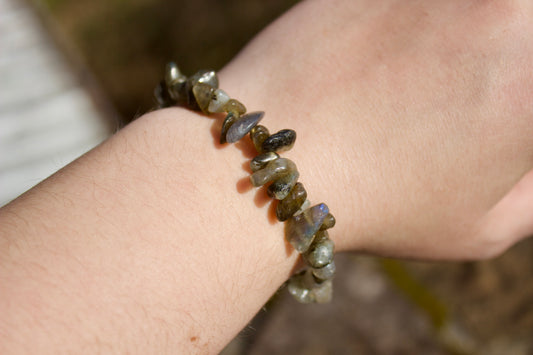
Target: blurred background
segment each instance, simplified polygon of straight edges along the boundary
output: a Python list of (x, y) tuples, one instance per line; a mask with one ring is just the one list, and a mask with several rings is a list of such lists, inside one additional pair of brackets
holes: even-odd
[[(201, 1), (126, 0), (0, 0), (0, 205), (6, 203), (97, 144), (118, 129), (153, 106), (152, 90), (162, 76), (165, 63), (175, 59), (184, 73), (190, 74), (201, 68), (220, 69), (261, 29), (297, 2), (293, 0)], [(410, 262), (350, 254), (337, 255), (338, 275), (334, 284), (334, 301), (327, 305), (299, 305), (282, 289), (222, 353), (227, 354), (533, 354), (533, 240), (526, 240), (492, 261), (457, 263), (432, 263)]]

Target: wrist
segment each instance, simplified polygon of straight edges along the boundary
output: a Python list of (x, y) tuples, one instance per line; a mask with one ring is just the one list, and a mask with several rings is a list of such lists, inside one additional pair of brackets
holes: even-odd
[[(371, 192), (362, 186), (373, 186), (373, 174), (371, 168), (376, 165), (375, 156), (365, 149), (364, 134), (358, 126), (358, 122), (348, 115), (336, 115), (319, 101), (314, 104), (306, 104), (310, 100), (291, 87), (280, 88), (279, 86), (269, 87), (271, 81), (246, 77), (250, 74), (247, 66), (242, 63), (240, 55), (235, 66), (233, 62), (219, 74), (221, 84), (230, 95), (246, 103), (248, 111), (265, 110), (264, 124), (273, 132), (288, 128), (294, 129), (297, 133), (296, 142), (291, 150), (283, 152), (283, 156), (297, 163), (301, 181), (305, 186), (312, 203), (325, 201), (336, 218), (337, 222), (329, 237), (335, 242), (337, 251), (356, 250), (366, 249), (367, 240), (372, 238), (375, 231), (381, 228), (379, 216), (370, 213), (380, 209), (378, 201), (372, 199)], [(269, 75), (259, 69), (255, 76), (260, 79)], [(222, 119), (214, 130), (218, 134)], [(253, 147), (247, 142), (241, 145), (249, 146), (254, 155)], [(234, 150), (231, 145), (223, 150)], [(250, 140), (246, 136), (243, 141)], [(308, 88), (310, 92), (315, 88)]]
[[(47, 319), (47, 332), (56, 332), (55, 336), (30, 345), (52, 350), (58, 338), (67, 338), (72, 348), (97, 346), (94, 339), (118, 349), (132, 350), (131, 346), (145, 346), (133, 340), (153, 337), (146, 344), (165, 344), (165, 334), (174, 341), (168, 347), (193, 350), (203, 346), (215, 353), (240, 330), (289, 276), (298, 254), (288, 252), (284, 242), (282, 225), (266, 218), (269, 208), (256, 194), (255, 190), (238, 189), (238, 181), (248, 179), (248, 173), (239, 168), (249, 160), (239, 151), (218, 149), (210, 128), (215, 121), (181, 109), (168, 109), (145, 115), (105, 143), (36, 188), (12, 205), (3, 210), (2, 225), (8, 225), (9, 209), (17, 209), (17, 219), (9, 222), (11, 228), (2, 232), (17, 235), (16, 248), (2, 258), (2, 272), (9, 273), (9, 293), (2, 296), (17, 303), (7, 322), (14, 337), (43, 332), (41, 319)], [(38, 322), (19, 323), (22, 314), (37, 306), (33, 316)], [(48, 312), (62, 308), (61, 312)], [(67, 323), (77, 327), (64, 327)]]

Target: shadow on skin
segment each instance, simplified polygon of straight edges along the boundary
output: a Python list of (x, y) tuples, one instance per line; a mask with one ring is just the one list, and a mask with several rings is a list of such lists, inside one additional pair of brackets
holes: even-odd
[(245, 193), (251, 190), (252, 190), (253, 186), (250, 181), (250, 180), (249, 176), (245, 176), (237, 181), (236, 188), (238, 193), (239, 192), (241, 194)]
[(224, 120), (224, 116), (217, 114), (212, 125), (211, 126), (210, 132), (213, 138), (214, 147), (217, 149), (222, 149), (226, 148), (229, 144), (220, 144), (220, 135), (222, 124)]
[[(241, 166), (242, 170), (246, 172), (247, 175), (237, 181), (236, 186), (237, 192), (242, 194), (252, 190), (253, 186), (249, 176), (252, 172), (250, 168), (250, 160), (255, 157), (257, 153), (248, 135), (247, 135), (233, 145), (242, 152), (243, 157), (247, 159)], [(253, 200), (255, 205), (259, 208), (261, 208), (269, 204), (267, 211), (267, 220), (272, 225), (279, 223), (276, 216), (276, 209), (278, 202), (268, 196), (267, 191), (268, 186), (264, 185), (257, 189), (256, 193)], [(223, 122), (225, 117), (218, 115), (215, 120), (210, 129), (213, 139), (214, 147), (217, 149), (224, 149), (231, 144), (220, 144), (220, 134)], [(290, 256), (294, 251), (294, 249), (290, 243), (284, 237), (283, 239), (285, 247), (286, 257)], [(302, 267), (302, 262), (300, 257), (295, 264), (291, 272), (293, 273)]]

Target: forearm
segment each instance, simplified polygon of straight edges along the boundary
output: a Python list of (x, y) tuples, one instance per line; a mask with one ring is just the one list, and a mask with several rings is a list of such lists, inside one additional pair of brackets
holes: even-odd
[[(290, 275), (298, 256), (284, 241), (283, 224), (276, 221), (264, 189), (254, 190), (248, 182), (249, 142), (222, 148), (217, 144), (220, 121), (179, 109), (170, 109), (153, 113), (140, 119), (97, 148), (1, 210), (1, 301), (2, 315), (0, 335), (6, 351), (36, 350), (54, 352), (60, 347), (66, 351), (84, 349), (92, 352), (101, 347), (118, 351), (163, 352), (164, 348), (213, 352), (220, 350), (251, 318)], [(320, 173), (315, 176), (307, 167), (320, 168), (314, 158), (302, 154), (302, 178), (315, 202), (327, 202), (328, 184)], [(328, 156), (324, 150), (319, 162)]]
[[(465, 2), (414, 3), (397, 1), (367, 2), (304, 1), (268, 29), (220, 73), (221, 87), (252, 110), (267, 111), (263, 123), (273, 132), (289, 127), (299, 134), (293, 149), (282, 154), (295, 162), (312, 203), (326, 202), (338, 221), (330, 235), (339, 250), (352, 249), (419, 258), (476, 258), (494, 255), (530, 230), (529, 215), (521, 214), (520, 223), (508, 223), (505, 214), (493, 211), (530, 211), (530, 197), (531, 182), (518, 185), (517, 194), (506, 194), (531, 169), (531, 99), (514, 93), (530, 92), (529, 68), (531, 28), (517, 6), (501, 17), (497, 2), (464, 8)], [(283, 241), (283, 224), (276, 222), (264, 190), (250, 187), (248, 164), (253, 155), (250, 141), (222, 147), (217, 144), (221, 123), (184, 110), (170, 109), (144, 116), (107, 142), (0, 211), (0, 277), (1, 327), (0, 352), (27, 350), (88, 349), (105, 348), (146, 353), (166, 348), (212, 352), (219, 350), (251, 317), (290, 274), (298, 257)]]

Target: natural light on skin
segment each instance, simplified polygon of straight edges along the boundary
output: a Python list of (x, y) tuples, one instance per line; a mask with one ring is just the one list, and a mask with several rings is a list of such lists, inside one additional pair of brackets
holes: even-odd
[[(330, 235), (339, 251), (353, 250), (412, 258), (457, 260), (491, 258), (533, 231), (533, 181), (529, 173), (533, 160), (533, 100), (523, 92), (533, 92), (530, 59), (533, 55), (533, 6), (530, 1), (472, 2), (443, 0), (433, 2), (320, 0), (303, 2), (264, 30), (218, 76), (226, 92), (244, 103), (250, 111), (263, 110), (273, 133), (288, 127), (299, 133), (297, 143), (284, 155), (295, 162), (313, 201), (326, 201), (338, 220)], [(273, 213), (255, 189), (239, 190), (239, 181), (248, 177), (249, 150), (237, 145), (220, 146), (218, 135), (222, 122), (178, 107), (148, 113), (119, 132), (112, 138), (0, 211), (0, 284), (7, 286), (0, 296), (0, 353), (112, 352), (161, 353), (179, 351), (186, 353), (216, 353), (237, 334), (291, 273), (299, 255), (283, 242), (284, 225), (267, 217)]]

